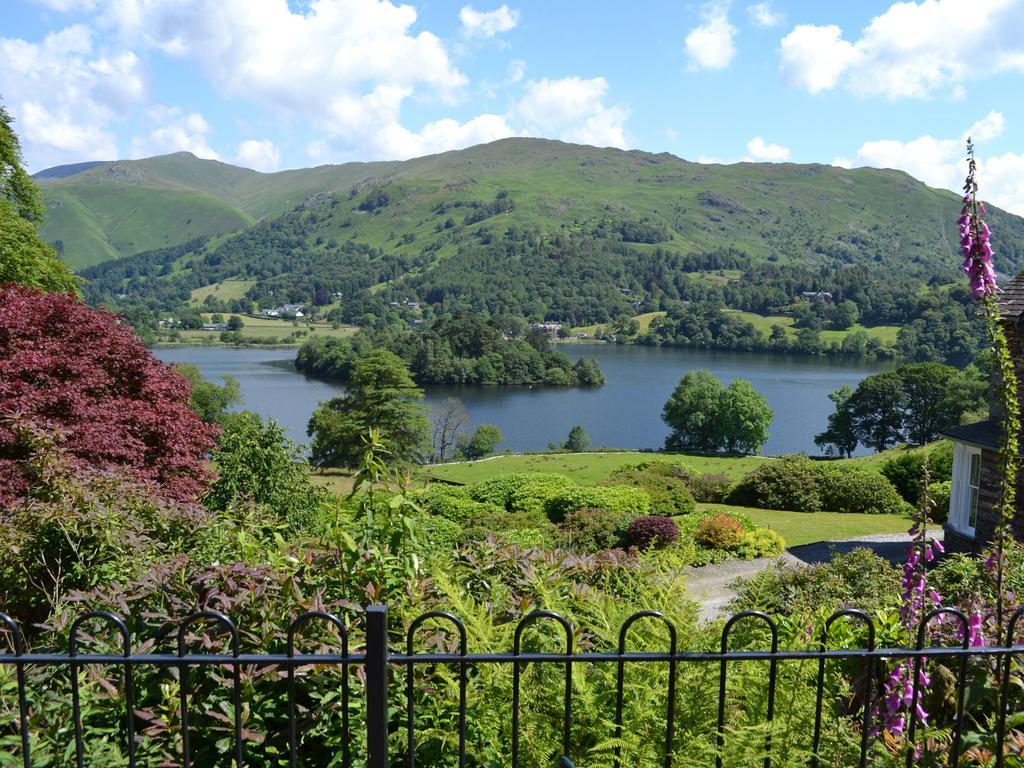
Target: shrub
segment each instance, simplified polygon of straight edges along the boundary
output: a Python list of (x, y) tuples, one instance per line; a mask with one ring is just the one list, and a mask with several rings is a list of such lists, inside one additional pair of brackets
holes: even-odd
[(472, 499), (509, 509), (514, 494), (525, 486), (532, 488), (538, 488), (542, 486), (559, 486), (567, 488), (574, 484), (568, 477), (555, 473), (508, 473), (477, 483), (470, 488), (470, 495)]
[(933, 521), (937, 523), (945, 522), (948, 516), (951, 492), (951, 482), (949, 481), (930, 483), (929, 490), (934, 506), (931, 512), (930, 516)]
[(785, 549), (785, 542), (783, 537), (776, 531), (764, 528), (759, 528), (754, 531), (745, 531), (744, 540), (737, 553), (744, 559), (751, 559), (774, 556), (782, 553)]
[(594, 553), (622, 546), (625, 542), (625, 533), (634, 518), (620, 510), (597, 507), (586, 507), (568, 511), (558, 529), (556, 542), (560, 546), (580, 552)]
[(623, 516), (629, 516), (630, 520), (649, 513), (650, 505), (650, 498), (646, 492), (640, 489), (622, 486), (608, 487), (574, 487), (566, 489), (547, 499), (544, 509), (549, 519), (556, 523), (563, 521), (570, 512), (581, 509), (598, 507)]
[(728, 514), (719, 512), (700, 521), (693, 539), (699, 544), (709, 548), (730, 551), (738, 549), (745, 541), (745, 532), (741, 523)]
[[(886, 461), (881, 468), (881, 473), (892, 483), (903, 498), (912, 505), (917, 505), (922, 490), (925, 452), (917, 451), (900, 454)], [(932, 482), (952, 480), (952, 443), (945, 441), (927, 454), (929, 462), (929, 472)]]
[(509, 512), (503, 509), (488, 505), (488, 510), (475, 517), (464, 526), (459, 538), (461, 543), (485, 540), (489, 535), (501, 541), (508, 541), (512, 538), (520, 536), (518, 532), (526, 530), (535, 531), (530, 536), (535, 539), (539, 536), (545, 541), (545, 546), (550, 547), (554, 544), (555, 528), (547, 519), (543, 512)]
[(434, 483), (420, 493), (420, 497), (423, 510), (430, 515), (446, 519), (455, 523), (462, 525), (486, 515), (505, 510), (494, 505), (477, 501), (471, 498), (469, 489), (463, 486), (454, 486), (438, 483)]
[(626, 530), (626, 537), (627, 543), (640, 549), (657, 548), (662, 548), (671, 544), (679, 538), (680, 534), (678, 526), (671, 519), (655, 515), (639, 517), (632, 521)]
[(687, 482), (694, 498), (697, 502), (708, 503), (724, 503), (728, 497), (733, 484), (731, 479), (727, 475), (720, 473), (704, 473), (704, 474), (692, 476)]
[(192, 502), (204, 491), (209, 474), (203, 463), (219, 429), (204, 422), (191, 410), (188, 381), (151, 355), (129, 326), (107, 311), (90, 308), (68, 294), (47, 294), (14, 285), (0, 287), (0, 508), (27, 494), (32, 477), (26, 475), (26, 452), (15, 422), (40, 427), (53, 436), (70, 461), (81, 467), (120, 470), (135, 481), (156, 483), (163, 498)]
[(228, 417), (218, 446), (212, 456), (217, 472), (217, 477), (204, 499), (204, 504), (211, 510), (224, 511), (234, 504), (249, 502), (262, 506), (294, 530), (316, 531), (322, 520), (320, 510), (329, 498), (328, 492), (310, 481), (308, 469), (300, 448), (287, 437), (283, 429), (272, 419), (265, 423), (257, 414), (247, 411)]
[(574, 482), (566, 476), (555, 473), (539, 473), (528, 476), (527, 480), (512, 491), (508, 498), (507, 507), (511, 512), (543, 512), (545, 502), (550, 498), (565, 490), (574, 487)]
[(420, 545), (424, 547), (433, 555), (441, 553), (451, 553), (459, 546), (462, 529), (458, 523), (440, 516), (423, 515), (416, 520), (417, 533)]
[(827, 615), (837, 609), (847, 607), (858, 608), (872, 612), (881, 609), (895, 609), (899, 606), (900, 583), (900, 570), (867, 548), (860, 548), (849, 553), (836, 555), (827, 563), (805, 566), (796, 566), (782, 562), (738, 583), (735, 588), (736, 596), (728, 605), (728, 611), (761, 610), (773, 615), (791, 616), (805, 612), (822, 612)]
[(646, 492), (650, 498), (651, 512), (656, 515), (673, 516), (691, 513), (695, 508), (695, 500), (689, 486), (692, 476), (688, 471), (677, 465), (662, 461), (654, 461), (621, 467), (611, 474), (607, 482), (610, 485), (624, 485), (639, 488)]
[(729, 503), (763, 508), (807, 512), (815, 512), (824, 509), (819, 485), (820, 481), (819, 469), (816, 463), (803, 456), (785, 456), (781, 460), (766, 462), (743, 478), (729, 495)]
[(822, 508), (828, 511), (847, 513), (890, 514), (908, 514), (913, 509), (901, 497), (892, 484), (884, 477), (869, 470), (848, 466), (840, 467), (823, 464), (817, 467), (821, 480)]
[(812, 461), (804, 457), (795, 456), (764, 464), (746, 476), (729, 495), (729, 503), (765, 508), (807, 512), (825, 511), (881, 514), (906, 514), (911, 510), (887, 479), (877, 473), (859, 467)]

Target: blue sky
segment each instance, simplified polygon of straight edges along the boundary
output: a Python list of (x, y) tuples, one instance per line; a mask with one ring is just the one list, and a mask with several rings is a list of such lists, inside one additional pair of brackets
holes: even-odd
[(971, 131), (978, 142), (983, 195), (1024, 215), (1024, 0), (955, 0), (818, 2), (613, 2), (557, 0), (392, 3), (384, 0), (5, 0), (0, 27), (0, 96), (15, 119), (32, 170), (64, 162), (144, 156), (182, 150), (267, 171), (326, 163), (419, 156), (514, 135), (542, 136), (598, 145), (661, 151), (704, 162), (787, 161), (899, 167), (935, 186), (955, 188), (963, 174), (962, 139)]

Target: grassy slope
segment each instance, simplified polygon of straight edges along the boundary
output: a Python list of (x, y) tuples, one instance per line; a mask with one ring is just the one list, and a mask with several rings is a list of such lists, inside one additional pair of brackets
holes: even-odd
[(722, 472), (735, 481), (769, 459), (761, 457), (745, 457), (733, 458), (649, 453), (624, 451), (604, 453), (597, 452), (576, 454), (566, 453), (503, 455), (485, 460), (424, 467), (422, 475), (462, 483), (477, 482), (510, 472), (554, 472), (564, 474), (580, 484), (591, 485), (606, 479), (614, 470), (626, 464), (656, 460), (673, 462), (697, 473)]
[[(850, 170), (818, 165), (768, 164), (700, 165), (668, 155), (594, 148), (536, 139), (512, 139), (404, 162), (353, 164), (262, 174), (182, 154), (109, 164), (63, 179), (41, 182), (48, 194), (75, 195), (91, 212), (113, 249), (122, 254), (183, 242), (198, 233), (225, 232), (248, 221), (289, 211), (317, 192), (341, 192), (341, 209), (318, 224), (313, 236), (347, 238), (395, 253), (417, 256), (425, 246), (438, 239), (436, 206), (443, 201), (491, 201), (499, 190), (507, 190), (517, 207), (506, 216), (465, 227), (464, 235), (509, 224), (539, 228), (543, 233), (578, 228), (612, 215), (633, 219), (648, 217), (668, 227), (670, 240), (661, 245), (684, 252), (730, 245), (744, 250), (757, 260), (774, 253), (781, 258), (816, 263), (818, 247), (845, 238), (855, 252), (867, 241), (865, 257), (876, 255), (884, 242), (885, 255), (900, 266), (955, 253), (949, 222), (955, 217), (957, 201), (952, 193), (930, 189), (901, 172), (863, 168)], [(370, 185), (385, 185), (394, 202), (375, 216), (354, 213), (362, 195), (349, 199), (349, 190), (361, 191)], [(995, 211), (996, 230), (1024, 235), (1024, 221)], [(61, 232), (67, 250), (79, 253), (74, 232), (67, 226)], [(439, 260), (453, 254), (458, 244), (445, 242), (436, 253)], [(136, 208), (139, 215), (111, 230), (111, 223)], [(731, 270), (723, 277), (709, 273), (709, 279), (735, 279), (740, 273)], [(200, 210), (185, 211), (190, 204), (201, 207), (207, 218), (199, 226)], [(52, 242), (58, 227), (55, 222), (43, 235)], [(415, 234), (415, 242), (399, 243), (402, 234)], [(187, 218), (194, 218), (191, 232), (182, 227)]]

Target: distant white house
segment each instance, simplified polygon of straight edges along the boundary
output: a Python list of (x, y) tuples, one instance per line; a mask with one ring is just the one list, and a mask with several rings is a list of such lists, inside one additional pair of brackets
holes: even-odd
[(207, 331), (223, 331), (228, 329), (226, 323), (206, 323), (202, 325), (202, 330)]
[(304, 317), (304, 305), (298, 304), (283, 304), (275, 308), (263, 308), (260, 313), (261, 317), (278, 318), (286, 315), (290, 315), (299, 318)]
[(560, 323), (551, 322), (539, 323), (533, 322), (528, 326), (532, 329), (541, 330), (552, 335), (557, 334), (562, 329), (563, 325)]

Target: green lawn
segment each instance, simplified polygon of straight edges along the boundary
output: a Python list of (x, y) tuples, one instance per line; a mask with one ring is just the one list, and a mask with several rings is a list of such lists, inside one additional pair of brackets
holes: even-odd
[(699, 509), (714, 509), (726, 512), (737, 511), (747, 514), (757, 525), (775, 530), (784, 537), (787, 547), (797, 546), (823, 541), (838, 540), (875, 534), (904, 533), (910, 526), (910, 519), (901, 516), (826, 512), (806, 513), (733, 506), (718, 504), (698, 504)]
[[(297, 345), (314, 336), (322, 336), (344, 338), (351, 336), (358, 330), (355, 326), (342, 326), (334, 329), (330, 324), (320, 322), (308, 323), (297, 321), (297, 325), (291, 321), (272, 318), (252, 317), (247, 315), (242, 317), (244, 325), (240, 332), (245, 336), (263, 339), (287, 339), (287, 343)], [(219, 344), (220, 331), (184, 330), (179, 333), (183, 342), (194, 344)], [(300, 337), (292, 337), (293, 333), (302, 330), (309, 333)], [(203, 316), (205, 321), (209, 322), (211, 315), (207, 312)], [(230, 315), (224, 313), (225, 319)]]
[(248, 290), (255, 285), (256, 280), (229, 279), (218, 283), (191, 290), (190, 303), (195, 304), (201, 304), (209, 296), (214, 296), (217, 300), (224, 301), (243, 298)]
[(574, 454), (566, 453), (533, 454), (500, 456), (486, 460), (425, 467), (420, 471), (425, 478), (436, 478), (463, 483), (479, 482), (499, 475), (515, 472), (554, 472), (564, 474), (583, 485), (595, 484), (605, 479), (616, 469), (627, 464), (656, 460), (676, 463), (696, 473), (719, 472), (737, 480), (764, 462), (772, 459), (751, 456), (734, 457), (701, 456), (622, 451), (606, 453), (596, 452)]

